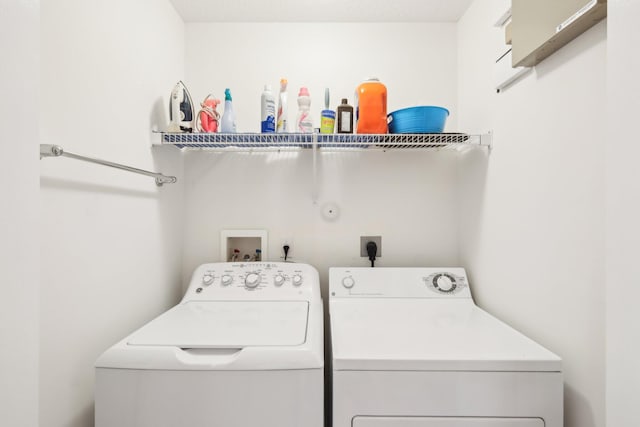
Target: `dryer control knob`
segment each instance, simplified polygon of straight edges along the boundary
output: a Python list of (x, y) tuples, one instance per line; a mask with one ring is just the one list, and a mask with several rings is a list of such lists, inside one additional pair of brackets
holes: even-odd
[(274, 278), (274, 285), (279, 287), (283, 285), (285, 281), (285, 277), (283, 275), (279, 274), (277, 274)]
[(233, 280), (232, 276), (228, 274), (224, 274), (221, 278), (221, 282), (223, 286), (227, 286), (231, 284), (233, 281)]
[(445, 274), (440, 274), (442, 275), (437, 276), (435, 280), (435, 284), (438, 289), (443, 292), (451, 292), (455, 287), (455, 281), (449, 276)]
[(245, 286), (248, 288), (256, 288), (260, 282), (260, 275), (257, 273), (249, 273), (245, 278)]
[(213, 283), (214, 279), (214, 276), (208, 273), (207, 273), (203, 276), (202, 281), (202, 283), (207, 286)]
[(303, 277), (299, 274), (297, 274), (292, 277), (292, 282), (294, 286), (300, 286), (303, 282)]
[(342, 283), (345, 288), (350, 289), (355, 285), (355, 281), (352, 276), (347, 276), (342, 279)]

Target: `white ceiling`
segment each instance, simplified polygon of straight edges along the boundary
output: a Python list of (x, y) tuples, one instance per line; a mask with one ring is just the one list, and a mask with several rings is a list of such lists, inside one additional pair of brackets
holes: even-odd
[(473, 0), (170, 0), (185, 22), (456, 22), (464, 13)]

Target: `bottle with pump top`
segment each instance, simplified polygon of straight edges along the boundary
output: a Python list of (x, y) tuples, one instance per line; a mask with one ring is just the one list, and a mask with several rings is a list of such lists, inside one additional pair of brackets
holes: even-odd
[(224, 112), (221, 121), (221, 133), (236, 133), (236, 126), (235, 115), (232, 104), (232, 99), (229, 87), (225, 91), (225, 99)]

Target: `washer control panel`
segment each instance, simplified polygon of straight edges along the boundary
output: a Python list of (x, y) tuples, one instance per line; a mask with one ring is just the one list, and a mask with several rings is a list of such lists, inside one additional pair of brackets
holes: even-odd
[(301, 295), (311, 297), (320, 297), (318, 272), (311, 265), (296, 263), (283, 263), (251, 262), (249, 263), (215, 263), (203, 264), (195, 270), (183, 302), (187, 300), (223, 300), (246, 299), (255, 300), (300, 299)]
[(343, 268), (330, 268), (329, 281), (330, 297), (391, 298), (472, 298), (466, 274), (463, 268)]

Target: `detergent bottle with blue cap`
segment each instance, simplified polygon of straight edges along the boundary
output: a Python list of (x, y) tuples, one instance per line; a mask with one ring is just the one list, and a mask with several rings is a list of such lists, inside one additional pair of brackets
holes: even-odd
[(271, 91), (271, 85), (265, 85), (264, 90), (261, 96), (261, 133), (274, 133), (276, 130), (276, 108), (275, 99)]

